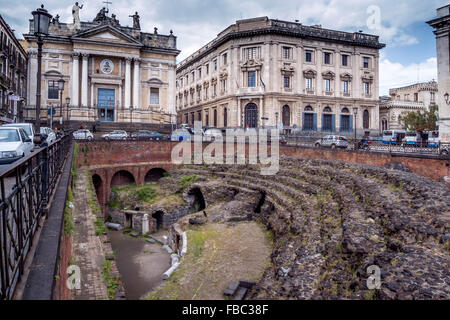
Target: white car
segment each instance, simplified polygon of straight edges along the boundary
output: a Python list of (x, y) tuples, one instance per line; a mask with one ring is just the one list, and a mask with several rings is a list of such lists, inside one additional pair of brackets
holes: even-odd
[(205, 130), (203, 136), (203, 141), (213, 141), (219, 138), (223, 138), (222, 131), (219, 129), (213, 128), (209, 128)]
[(93, 134), (87, 129), (80, 129), (73, 132), (73, 135), (74, 139), (79, 140), (89, 140), (89, 141), (93, 140)]
[(45, 134), (47, 136), (46, 141), (48, 145), (49, 145), (57, 140), (56, 134), (54, 132), (51, 128), (47, 127), (40, 127), (40, 132), (41, 134)]
[(190, 132), (186, 129), (181, 128), (173, 131), (168, 137), (169, 140), (174, 141), (181, 141), (186, 140), (184, 141), (189, 141), (191, 140), (191, 136)]
[(111, 132), (103, 135), (102, 134), (102, 138), (106, 140), (126, 140), (128, 137), (128, 135), (126, 131), (122, 130), (115, 130)]
[(31, 139), (27, 134), (22, 128), (10, 127), (0, 127), (0, 164), (9, 164), (28, 155), (33, 151), (34, 145)]
[(34, 142), (35, 131), (34, 128), (33, 124), (29, 123), (8, 123), (10, 124), (5, 124), (1, 126), (4, 127), (14, 127), (21, 128), (25, 131), (29, 138), (31, 138), (32, 142)]

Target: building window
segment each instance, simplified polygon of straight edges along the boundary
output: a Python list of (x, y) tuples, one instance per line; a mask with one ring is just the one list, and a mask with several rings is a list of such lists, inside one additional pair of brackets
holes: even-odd
[(369, 95), (370, 93), (370, 86), (369, 82), (363, 82), (364, 90), (364, 94)]
[(150, 88), (150, 104), (153, 105), (159, 105), (159, 88)]
[(226, 90), (226, 87), (227, 81), (228, 80), (225, 79), (221, 80), (222, 93), (223, 92), (227, 91)]
[(250, 48), (246, 48), (244, 52), (245, 52), (244, 55), (246, 59), (246, 60), (257, 59), (258, 57), (258, 48), (256, 47), (252, 47)]
[(213, 87), (213, 95), (216, 96), (217, 94), (217, 89), (216, 91), (217, 85), (218, 84), (214, 84)]
[(209, 73), (209, 64), (206, 64), (206, 75), (210, 74)]
[(325, 91), (327, 92), (331, 92), (331, 81), (332, 80), (328, 79), (323, 80), (325, 81)]
[(214, 109), (213, 112), (213, 126), (216, 127), (217, 127), (217, 109)]
[(418, 93), (414, 93), (414, 101), (417, 102), (418, 100)]
[(192, 77), (191, 82), (193, 83), (195, 80), (195, 73), (196, 72), (192, 71)]
[(323, 114), (323, 120), (322, 127), (322, 131), (330, 132), (334, 131), (333, 128), (333, 115), (331, 114)]
[(256, 85), (256, 72), (254, 71), (249, 71), (248, 74), (248, 87), (255, 87)]
[(285, 89), (289, 89), (290, 87), (290, 76), (284, 76), (284, 87)]
[(369, 68), (369, 66), (370, 58), (368, 57), (363, 57), (363, 68), (367, 68), (365, 69)]
[(308, 62), (312, 62), (313, 51), (311, 50), (306, 50), (305, 53), (305, 61)]
[(206, 126), (209, 126), (209, 110), (205, 110), (205, 122)]
[(340, 127), (340, 131), (344, 132), (348, 132), (351, 131), (351, 126), (350, 128), (351, 123), (350, 119), (350, 115), (341, 115)]
[(367, 109), (365, 111), (364, 109), (363, 116), (363, 127), (364, 129), (368, 129), (369, 127), (369, 113)]
[(216, 58), (213, 62), (214, 66), (214, 70), (217, 71), (217, 60)]
[(223, 65), (227, 65), (227, 53), (224, 53), (222, 57), (223, 59)]
[(202, 75), (201, 68), (199, 68), (198, 71), (198, 78), (201, 79)]
[(343, 82), (342, 80), (342, 87), (343, 93), (349, 93), (349, 82), (348, 80), (344, 80)]
[(348, 66), (348, 57), (350, 56), (346, 55), (342, 55), (342, 66)]
[(305, 86), (306, 90), (312, 90), (312, 78), (305, 78)]
[(388, 124), (386, 119), (383, 119), (382, 122), (382, 131), (388, 130)]
[(431, 102), (435, 102), (435, 93), (433, 92), (429, 93), (431, 94), (431, 99), (430, 97)]
[(314, 131), (316, 130), (314, 121), (315, 115), (314, 113), (303, 113), (303, 130), (306, 131)]
[(223, 118), (224, 120), (223, 119), (224, 123), (224, 127), (227, 127), (227, 108), (224, 108), (224, 113)]
[(59, 98), (58, 81), (48, 81), (48, 99), (57, 99)]
[(292, 55), (291, 53), (292, 51), (290, 47), (283, 47), (283, 53), (282, 51), (283, 55), (283, 59), (292, 59)]
[(327, 52), (324, 52), (324, 64), (331, 64), (331, 53)]

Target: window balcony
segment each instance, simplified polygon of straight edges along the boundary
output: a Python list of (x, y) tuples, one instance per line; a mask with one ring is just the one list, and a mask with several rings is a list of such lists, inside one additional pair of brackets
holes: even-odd
[(308, 94), (313, 95), (315, 94), (315, 90), (312, 88), (308, 88), (310, 89), (304, 89), (304, 93)]
[(264, 92), (264, 87), (262, 86), (258, 86), (254, 87), (242, 87), (238, 89), (238, 94), (263, 94)]
[(333, 90), (328, 90), (330, 91), (325, 90), (324, 92), (323, 90), (323, 95), (326, 95), (331, 96), (335, 93), (334, 92)]

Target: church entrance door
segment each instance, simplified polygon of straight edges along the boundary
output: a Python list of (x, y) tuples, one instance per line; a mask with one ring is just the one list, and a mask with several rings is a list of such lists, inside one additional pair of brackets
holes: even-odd
[(105, 122), (113, 122), (114, 120), (115, 98), (115, 90), (113, 89), (105, 89), (99, 88), (98, 91), (98, 117), (100, 121)]

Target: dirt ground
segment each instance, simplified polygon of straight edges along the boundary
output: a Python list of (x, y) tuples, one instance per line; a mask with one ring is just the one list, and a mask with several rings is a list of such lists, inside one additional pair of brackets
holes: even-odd
[(188, 248), (187, 255), (181, 260), (181, 264), (171, 277), (158, 288), (145, 298), (149, 299), (185, 299), (189, 300), (200, 299), (215, 300), (224, 299), (223, 292), (230, 282), (239, 280), (258, 281), (270, 263), (270, 256), (272, 249), (271, 235), (260, 225), (256, 222), (241, 222), (233, 225), (221, 223), (213, 223), (197, 227), (192, 227), (187, 231), (188, 241)]

